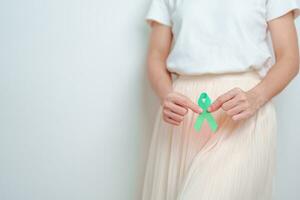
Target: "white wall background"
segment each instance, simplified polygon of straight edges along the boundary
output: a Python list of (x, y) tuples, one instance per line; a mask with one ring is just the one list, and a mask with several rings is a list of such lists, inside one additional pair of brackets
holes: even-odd
[[(0, 146), (0, 200), (100, 200), (139, 200), (145, 164), (154, 118), (158, 104), (145, 76), (145, 55), (148, 41), (149, 29), (146, 25), (143, 18), (149, 4), (149, 0), (142, 1), (134, 0), (121, 1), (87, 0), (51, 0), (46, 1), (34, 0), (12, 0), (0, 2)], [(300, 200), (300, 193), (297, 186), (300, 182), (299, 168), (300, 134), (299, 126), (300, 98), (299, 92), (300, 78), (296, 78), (282, 94), (275, 99), (278, 109), (279, 132), (278, 137), (278, 173), (275, 194), (276, 200)]]

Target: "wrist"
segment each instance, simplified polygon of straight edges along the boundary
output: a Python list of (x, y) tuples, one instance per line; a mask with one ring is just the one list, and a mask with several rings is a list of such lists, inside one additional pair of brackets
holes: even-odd
[(162, 105), (165, 100), (167, 97), (172, 91), (172, 89), (169, 89), (165, 91), (160, 95), (160, 104)]
[(255, 87), (248, 91), (251, 93), (255, 96), (259, 105), (261, 106), (268, 102), (269, 101), (269, 97), (268, 96), (265, 88), (260, 86), (256, 86), (258, 87)]

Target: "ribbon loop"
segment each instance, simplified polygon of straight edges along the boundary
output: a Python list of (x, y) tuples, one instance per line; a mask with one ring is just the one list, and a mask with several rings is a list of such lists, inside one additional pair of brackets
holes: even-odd
[(207, 93), (203, 92), (202, 92), (198, 100), (198, 105), (202, 108), (203, 112), (199, 115), (194, 126), (194, 128), (198, 131), (200, 130), (205, 119), (207, 120), (208, 124), (209, 124), (212, 131), (214, 132), (217, 130), (218, 126), (213, 116), (207, 110), (210, 105), (211, 105), (211, 101)]
[(201, 94), (198, 100), (198, 104), (202, 109), (206, 111), (209, 106), (211, 105), (211, 101), (208, 95), (206, 95), (208, 94), (204, 92), (202, 93)]

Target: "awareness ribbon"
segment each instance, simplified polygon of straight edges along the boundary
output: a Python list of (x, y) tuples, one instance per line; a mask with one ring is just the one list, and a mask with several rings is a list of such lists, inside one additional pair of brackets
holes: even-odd
[(208, 124), (209, 124), (212, 131), (214, 132), (217, 130), (218, 126), (213, 116), (207, 110), (210, 105), (211, 105), (211, 101), (207, 93), (203, 92), (200, 96), (198, 100), (198, 105), (202, 108), (203, 112), (199, 115), (194, 126), (194, 128), (198, 131), (200, 130), (205, 119), (207, 120)]

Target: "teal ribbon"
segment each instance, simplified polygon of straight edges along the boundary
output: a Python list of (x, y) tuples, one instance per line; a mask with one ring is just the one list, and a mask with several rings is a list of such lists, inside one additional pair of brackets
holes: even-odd
[(199, 115), (195, 123), (194, 127), (196, 131), (199, 131), (201, 128), (205, 119), (206, 119), (212, 131), (214, 132), (217, 130), (218, 126), (213, 116), (207, 110), (210, 105), (211, 105), (211, 101), (207, 93), (203, 92), (200, 96), (198, 100), (198, 105), (202, 108), (203, 112)]

